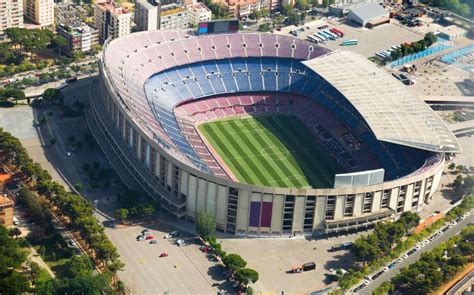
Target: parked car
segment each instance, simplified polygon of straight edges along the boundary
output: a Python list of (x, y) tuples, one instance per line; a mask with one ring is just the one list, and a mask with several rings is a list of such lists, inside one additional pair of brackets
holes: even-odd
[(364, 283), (360, 285), (354, 289), (353, 290), (354, 293), (356, 293), (363, 289), (366, 285), (367, 287), (367, 285), (368, 284)]
[(176, 245), (181, 246), (185, 244), (184, 241), (185, 240), (179, 239), (176, 241)]
[(141, 241), (145, 240), (145, 237), (142, 235), (140, 235), (136, 237), (137, 242), (138, 241)]
[(161, 257), (168, 257), (168, 253), (164, 252), (163, 252), (158, 256)]
[(148, 243), (151, 244), (157, 244), (157, 240), (152, 240)]
[(178, 231), (174, 231), (172, 232), (168, 235), (172, 238), (174, 238), (180, 236), (180, 233)]
[(148, 235), (144, 238), (147, 240), (152, 240), (155, 238), (151, 235)]

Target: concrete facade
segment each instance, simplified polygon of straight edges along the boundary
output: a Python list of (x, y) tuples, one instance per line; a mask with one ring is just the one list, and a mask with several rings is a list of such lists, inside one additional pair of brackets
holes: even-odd
[[(315, 232), (336, 232), (349, 229), (364, 228), (381, 220), (398, 215), (405, 211), (417, 211), (433, 197), (440, 180), (444, 163), (443, 159), (421, 172), (392, 181), (365, 187), (356, 187), (317, 189), (302, 189), (263, 187), (234, 182), (213, 176), (190, 167), (165, 151), (143, 132), (129, 115), (118, 99), (113, 86), (109, 80), (106, 67), (101, 63), (99, 80), (94, 87), (93, 92), (100, 92), (101, 99), (91, 99), (91, 113), (88, 117), (88, 122), (95, 137), (118, 173), (129, 187), (142, 189), (160, 202), (161, 206), (177, 217), (193, 220), (199, 210), (207, 210), (216, 216), (218, 229), (241, 236), (262, 237), (273, 237), (308, 234)], [(249, 221), (256, 210), (260, 219), (257, 226)], [(263, 222), (264, 209), (271, 214), (269, 223)]]
[(22, 1), (18, 0), (2, 0), (0, 3), (0, 34), (3, 34), (6, 29), (11, 28), (23, 28), (23, 6)]
[(54, 0), (24, 0), (24, 8), (25, 16), (36, 24), (40, 25), (42, 27), (48, 27), (54, 25)]
[(130, 34), (131, 30), (131, 18), (132, 14), (127, 10), (122, 8), (112, 0), (106, 0), (102, 1), (97, 1), (94, 6), (94, 23), (96, 28), (98, 29), (100, 42), (103, 42), (109, 38), (113, 39), (121, 37)]

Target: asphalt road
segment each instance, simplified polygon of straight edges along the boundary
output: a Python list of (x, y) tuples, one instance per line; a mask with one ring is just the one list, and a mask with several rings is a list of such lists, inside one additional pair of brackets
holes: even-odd
[(401, 262), (392, 269), (386, 272), (382, 275), (373, 281), (359, 292), (361, 294), (371, 294), (373, 290), (382, 284), (383, 282), (388, 281), (397, 274), (398, 274), (401, 268), (408, 266), (416, 261), (420, 258), (422, 253), (431, 251), (437, 246), (442, 243), (446, 241), (450, 238), (456, 235), (468, 224), (474, 222), (474, 210), (471, 210), (471, 214), (466, 218), (444, 233), (439, 237), (434, 240), (426, 246), (422, 248)]

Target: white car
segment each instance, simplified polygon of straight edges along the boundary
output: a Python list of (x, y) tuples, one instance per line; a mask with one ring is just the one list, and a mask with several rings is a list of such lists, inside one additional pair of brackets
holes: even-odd
[(402, 257), (402, 259), (404, 259), (408, 258), (408, 255), (406, 254), (405, 253)]

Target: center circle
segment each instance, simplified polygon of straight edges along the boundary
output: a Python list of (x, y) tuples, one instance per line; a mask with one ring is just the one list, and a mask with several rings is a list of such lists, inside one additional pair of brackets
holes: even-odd
[(286, 160), (289, 156), (289, 151), (284, 148), (279, 147), (275, 146), (271, 146), (273, 147), (267, 147), (262, 149), (261, 151), (261, 155), (268, 159), (273, 160)]

